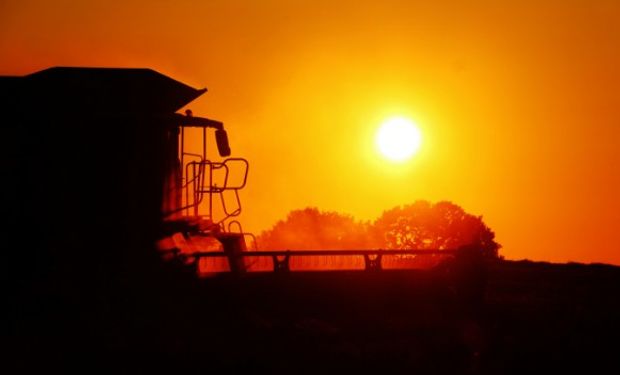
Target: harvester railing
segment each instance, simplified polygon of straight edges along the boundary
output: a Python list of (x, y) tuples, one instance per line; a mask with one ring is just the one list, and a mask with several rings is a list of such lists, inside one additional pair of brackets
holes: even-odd
[[(187, 179), (183, 186), (185, 190), (185, 203), (186, 215), (189, 215), (189, 209), (193, 207), (193, 216), (199, 216), (199, 208), (206, 194), (208, 198), (207, 217), (213, 221), (213, 200), (215, 195), (220, 199), (223, 217), (215, 223), (223, 223), (228, 219), (239, 215), (242, 210), (239, 191), (245, 187), (247, 180), (249, 165), (246, 159), (240, 158), (229, 158), (221, 162), (214, 162), (204, 159), (186, 163), (185, 168), (185, 175)], [(242, 172), (238, 181), (231, 181), (231, 164), (241, 164)], [(232, 191), (234, 199), (234, 206), (232, 210), (226, 202), (227, 200), (224, 194), (228, 191)], [(215, 172), (222, 170), (222, 174), (216, 182)]]

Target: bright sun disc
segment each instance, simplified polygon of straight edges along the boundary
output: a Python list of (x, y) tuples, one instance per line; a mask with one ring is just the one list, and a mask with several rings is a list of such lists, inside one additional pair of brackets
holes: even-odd
[(421, 144), (421, 134), (418, 128), (409, 119), (399, 117), (387, 120), (380, 127), (376, 136), (376, 144), (381, 154), (388, 159), (395, 161), (404, 161), (414, 155), (418, 150)]

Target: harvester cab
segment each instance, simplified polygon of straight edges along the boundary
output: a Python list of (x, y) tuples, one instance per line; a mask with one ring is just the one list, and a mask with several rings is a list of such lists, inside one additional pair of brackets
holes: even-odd
[[(178, 125), (172, 132), (170, 140), (172, 149), (169, 178), (166, 182), (163, 211), (164, 219), (163, 235), (169, 240), (160, 242), (160, 249), (165, 253), (169, 252), (181, 257), (220, 246), (230, 257), (230, 266), (237, 271), (243, 271), (243, 263), (236, 261), (236, 254), (247, 250), (246, 239), (250, 240), (254, 249), (257, 243), (253, 234), (243, 231), (241, 223), (236, 218), (243, 212), (239, 191), (245, 187), (248, 175), (249, 163), (245, 158), (232, 157), (227, 133), (222, 122), (194, 116), (190, 109), (180, 116)], [(214, 137), (218, 155), (222, 160), (211, 160), (206, 156), (212, 130), (214, 130)], [(189, 143), (201, 151), (192, 153), (188, 148)]]
[[(237, 220), (242, 210), (239, 192), (247, 182), (248, 160), (232, 157), (227, 134), (222, 122), (192, 115), (191, 111), (180, 112), (190, 103), (205, 93), (207, 89), (197, 89), (150, 69), (55, 67), (23, 76), (0, 76), (0, 107), (4, 115), (1, 153), (4, 175), (9, 184), (2, 184), (2, 205), (14, 218), (15, 225), (6, 231), (14, 234), (27, 230), (20, 223), (35, 217), (46, 224), (40, 238), (41, 254), (63, 254), (61, 264), (69, 264), (67, 259), (85, 259), (85, 248), (92, 250), (87, 254), (106, 254), (113, 266), (129, 261), (134, 268), (149, 262), (159, 263), (161, 255), (193, 247), (203, 251), (204, 241), (191, 241), (197, 237), (220, 242), (219, 248), (231, 253), (246, 250), (246, 235)], [(208, 143), (216, 146), (219, 153), (207, 156)], [(160, 246), (172, 237), (180, 240), (174, 246)], [(151, 254), (155, 242), (163, 254)]]

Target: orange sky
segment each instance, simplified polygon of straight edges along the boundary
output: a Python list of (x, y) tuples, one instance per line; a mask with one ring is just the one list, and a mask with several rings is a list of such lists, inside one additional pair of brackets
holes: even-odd
[[(245, 228), (256, 232), (266, 229), (292, 209), (313, 206), (352, 214), (359, 219), (374, 219), (385, 209), (420, 199), (453, 201), (472, 214), (482, 215), (504, 246), (502, 253), (510, 259), (620, 263), (620, 39), (620, 2), (613, 0), (486, 1), (366, 1), (282, 0), (158, 1), (67, 1), (1, 0), (0, 5), (0, 74), (25, 74), (51, 66), (95, 66), (150, 67), (193, 86), (209, 88), (209, 92), (190, 106), (196, 114), (225, 121), (235, 156), (247, 157), (251, 163), (249, 186), (243, 193)], [(396, 166), (376, 156), (372, 137), (380, 122), (391, 115), (405, 115), (419, 123), (424, 139), (421, 151), (411, 162)]]

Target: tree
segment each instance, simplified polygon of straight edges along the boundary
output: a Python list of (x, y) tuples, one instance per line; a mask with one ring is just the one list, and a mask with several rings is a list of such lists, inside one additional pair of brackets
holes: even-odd
[(495, 234), (484, 223), (481, 216), (475, 216), (467, 213), (459, 206), (453, 203), (444, 201), (433, 204), (421, 200), (409, 205), (399, 206), (386, 211), (375, 221), (372, 227), (372, 232), (376, 242), (382, 243), (384, 248), (391, 249), (455, 249), (465, 246), (474, 246), (481, 250), (483, 256), (493, 258), (498, 257), (498, 251), (501, 246), (494, 240)]
[(353, 217), (335, 212), (325, 212), (309, 207), (304, 209), (291, 211), (285, 220), (277, 222), (271, 229), (264, 232), (258, 237), (258, 243), (261, 249), (270, 250), (284, 250), (288, 249), (309, 250), (334, 249), (357, 249), (368, 248), (370, 243), (369, 230), (369, 224), (356, 221)]

